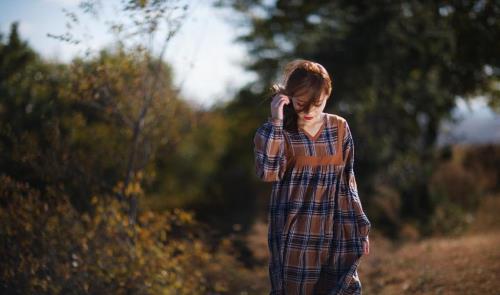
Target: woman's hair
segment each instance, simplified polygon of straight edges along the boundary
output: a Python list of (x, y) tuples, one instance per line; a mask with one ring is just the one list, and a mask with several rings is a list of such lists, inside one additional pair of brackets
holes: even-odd
[(284, 120), (283, 124), (284, 128), (290, 131), (297, 131), (297, 125), (298, 113), (303, 111), (307, 112), (312, 105), (320, 106), (322, 102), (321, 99), (324, 94), (329, 99), (332, 89), (332, 84), (330, 76), (324, 67), (318, 63), (309, 60), (301, 59), (297, 59), (285, 64), (281, 84), (276, 83), (271, 86), (272, 97), (279, 93), (291, 97), (299, 96), (308, 98), (302, 108), (296, 111), (291, 100), (289, 105), (284, 105)]

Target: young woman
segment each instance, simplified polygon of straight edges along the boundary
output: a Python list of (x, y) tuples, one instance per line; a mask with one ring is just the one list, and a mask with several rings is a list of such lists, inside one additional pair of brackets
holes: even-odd
[(268, 242), (270, 252), (269, 271), (271, 286), (271, 294), (361, 294), (361, 284), (357, 271), (361, 256), (369, 253), (369, 232), (372, 225), (363, 211), (358, 194), (354, 171), (354, 141), (347, 122), (342, 116), (323, 112), (327, 100), (332, 92), (331, 79), (323, 66), (312, 61), (300, 59), (286, 64), (283, 76), (284, 86), (273, 84), (274, 94), (271, 103), (271, 116), (257, 129), (254, 139), (255, 167), (257, 176), (264, 181), (273, 182), (268, 218), (269, 225)]

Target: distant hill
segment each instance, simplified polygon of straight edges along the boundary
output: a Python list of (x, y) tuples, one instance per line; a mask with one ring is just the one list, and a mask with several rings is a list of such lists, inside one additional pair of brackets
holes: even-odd
[(484, 99), (478, 98), (468, 104), (461, 100), (458, 103), (456, 108), (453, 112), (453, 120), (444, 122), (441, 126), (437, 141), (439, 146), (450, 144), (477, 144), (496, 143), (500, 144), (500, 114), (494, 112), (488, 107)]

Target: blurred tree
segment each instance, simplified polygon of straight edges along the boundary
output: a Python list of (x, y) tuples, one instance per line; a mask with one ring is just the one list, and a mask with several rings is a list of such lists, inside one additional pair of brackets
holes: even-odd
[[(177, 208), (169, 212), (153, 212), (148, 209), (163, 209), (191, 205), (207, 198), (204, 188), (210, 185), (227, 141), (227, 121), (223, 112), (197, 110), (177, 96), (178, 92), (172, 84), (171, 69), (162, 62), (156, 74), (159, 78), (141, 132), (141, 151), (136, 158), (140, 183), (128, 187), (137, 193), (154, 194), (167, 207), (141, 207), (138, 213), (138, 224), (131, 223), (119, 203), (109, 197), (123, 177), (129, 153), (126, 148), (132, 137), (131, 123), (141, 109), (143, 99), (141, 86), (151, 81), (152, 72), (144, 72), (144, 57), (156, 65), (154, 59), (119, 46), (112, 50), (103, 49), (92, 58), (75, 58), (69, 65), (45, 62), (19, 36), (14, 22), (7, 42), (0, 36), (0, 170), (0, 244), (4, 254), (0, 264), (4, 266), (0, 272), (0, 293), (33, 293), (46, 294), (74, 292), (79, 293), (133, 293), (204, 294), (208, 292), (226, 294), (246, 292), (254, 287), (250, 276), (254, 275), (236, 260), (238, 248), (233, 248), (231, 239), (213, 239), (210, 227), (195, 222), (190, 213)], [(202, 232), (204, 240), (183, 239)], [(188, 221), (194, 227), (174, 226)]]
[(2, 171), (18, 180), (26, 181), (43, 192), (47, 186), (52, 185), (56, 188), (61, 188), (70, 176), (72, 170), (68, 164), (65, 142), (61, 140), (61, 131), (59, 127), (67, 113), (67, 106), (63, 103), (58, 91), (62, 84), (61, 79), (64, 68), (43, 62), (40, 58), (25, 42), (20, 40), (17, 30), (19, 24), (13, 23), (10, 29), (10, 34), (5, 44), (2, 37), (0, 43), (0, 154), (0, 166)]
[[(168, 112), (167, 104), (175, 97), (175, 91), (171, 86), (170, 77), (163, 61), (165, 52), (170, 40), (178, 31), (187, 13), (189, 5), (178, 1), (170, 0), (153, 1), (141, 0), (121, 1), (118, 8), (113, 14), (112, 19), (103, 21), (114, 35), (117, 47), (121, 51), (132, 55), (130, 70), (135, 74), (130, 80), (126, 79), (123, 84), (108, 84), (114, 81), (113, 77), (125, 78), (113, 70), (121, 69), (109, 67), (105, 64), (100, 64), (95, 72), (81, 71), (82, 77), (87, 84), (79, 85), (76, 94), (92, 94), (85, 99), (95, 100), (93, 105), (112, 109), (112, 114), (130, 131), (130, 142), (126, 145), (128, 154), (125, 160), (125, 169), (123, 179), (119, 184), (118, 190), (120, 198), (129, 202), (129, 216), (132, 223), (136, 220), (138, 205), (138, 199), (142, 192), (140, 186), (143, 182), (144, 167), (148, 164), (152, 157), (153, 143), (150, 132), (160, 121), (165, 125), (170, 117), (161, 117), (156, 115), (153, 109), (158, 108), (165, 116)], [(85, 40), (76, 36), (72, 32), (76, 26), (81, 25), (77, 12), (65, 11), (68, 18), (67, 32), (61, 35), (47, 34), (51, 37), (77, 44)], [(85, 0), (79, 2), (79, 7), (82, 12), (92, 16), (96, 21), (100, 21), (103, 3), (99, 0)], [(112, 90), (114, 86), (118, 86), (115, 90), (125, 91), (123, 96), (117, 95)], [(170, 93), (160, 91), (171, 88)], [(155, 50), (158, 43), (159, 51)], [(88, 54), (92, 51), (87, 47)]]
[[(81, 211), (91, 210), (90, 199), (92, 195), (109, 195), (113, 192), (122, 192), (124, 185), (124, 175), (130, 154), (127, 148), (132, 140), (134, 123), (139, 116), (144, 102), (144, 90), (156, 75), (157, 81), (148, 112), (145, 116), (135, 161), (137, 180), (126, 186), (136, 194), (144, 194), (142, 209), (152, 209), (158, 211), (174, 208), (195, 208), (202, 219), (233, 230), (233, 223), (242, 223), (240, 217), (228, 222), (225, 217), (239, 217), (239, 213), (233, 209), (229, 215), (210, 213), (211, 208), (228, 208), (228, 204), (220, 206), (221, 191), (215, 188), (215, 175), (220, 168), (221, 156), (226, 152), (228, 128), (229, 123), (223, 110), (199, 110), (189, 102), (181, 99), (178, 94), (179, 90), (172, 82), (172, 72), (169, 66), (163, 63), (158, 71), (145, 70), (146, 58), (150, 60), (149, 66), (155, 68), (157, 62), (143, 52), (128, 50), (119, 45), (113, 48), (100, 50), (97, 55), (85, 58), (77, 57), (69, 64), (60, 64), (44, 61), (24, 42), (20, 41), (17, 32), (17, 24), (13, 24), (9, 43), (0, 42), (2, 50), (0, 54), (2, 76), (0, 110), (0, 148), (3, 152), (0, 156), (1, 171), (17, 180), (26, 181), (42, 191), (52, 187), (68, 194), (74, 206)], [(246, 211), (245, 220), (252, 219), (252, 211)], [(25, 58), (22, 52), (29, 52), (33, 57)]]
[[(407, 1), (287, 1), (221, 0), (214, 4), (219, 7), (230, 7), (239, 13), (232, 20), (236, 26), (249, 28), (237, 40), (247, 45), (251, 60), (247, 62), (246, 69), (257, 72), (259, 79), (244, 89), (234, 100), (232, 114), (245, 113), (268, 95), (267, 88), (275, 80), (285, 62), (297, 57), (311, 59), (324, 65), (333, 77), (333, 99), (329, 100), (326, 110), (344, 116), (349, 122), (356, 140), (357, 172), (361, 177), (360, 188), (368, 208), (374, 203), (368, 199), (379, 185), (389, 185), (396, 188), (401, 197), (401, 217), (424, 221), (433, 211), (433, 201), (427, 185), (436, 160), (434, 151), (439, 125), (444, 118), (448, 118), (458, 95), (468, 99), (480, 95), (487, 96), (491, 106), (498, 105), (500, 72), (500, 4), (496, 1), (439, 1), (429, 2)], [(263, 122), (269, 111), (268, 102), (255, 109), (255, 127)], [(250, 128), (240, 135), (245, 141), (232, 141), (233, 145), (251, 146), (251, 133), (255, 131)], [(249, 98), (252, 102), (244, 103)], [(245, 149), (233, 147), (241, 151)]]
[[(128, 150), (122, 147), (128, 146), (132, 137), (133, 120), (139, 111), (143, 100), (141, 84), (144, 76), (138, 57), (119, 48), (113, 52), (102, 50), (97, 57), (85, 60), (78, 57), (69, 65), (46, 62), (33, 52), (25, 42), (21, 42), (17, 32), (17, 23), (13, 23), (8, 43), (0, 42), (0, 70), (2, 77), (0, 84), (0, 151), (0, 166), (2, 171), (18, 180), (26, 181), (43, 192), (50, 186), (70, 195), (72, 203), (80, 210), (90, 209), (90, 195), (105, 193), (109, 194), (123, 186), (123, 173), (127, 168)], [(141, 130), (141, 152), (136, 157), (136, 167), (140, 170), (137, 176), (144, 185), (149, 186), (154, 182), (158, 165), (153, 160), (159, 153), (166, 154), (174, 152), (183, 133), (190, 129), (192, 112), (188, 104), (177, 97), (177, 92), (172, 84), (171, 70), (163, 63), (161, 70), (154, 74), (162, 80), (157, 85), (151, 109), (144, 118), (145, 123)], [(138, 190), (137, 182), (127, 187)]]
[[(133, 133), (133, 120), (137, 117), (143, 102), (143, 85), (155, 75), (159, 78), (151, 106), (144, 119), (145, 123), (141, 130), (140, 152), (135, 158), (140, 183), (134, 182), (128, 187), (138, 193), (144, 193), (143, 204), (145, 209), (160, 211), (173, 208), (194, 208), (203, 219), (220, 225), (228, 225), (232, 232), (232, 223), (225, 220), (227, 215), (212, 214), (209, 206), (199, 205), (210, 203), (220, 197), (220, 193), (209, 193), (215, 185), (214, 177), (219, 169), (221, 157), (226, 152), (228, 121), (221, 110), (200, 110), (178, 96), (178, 89), (172, 82), (172, 71), (168, 65), (162, 64), (161, 70), (154, 73), (144, 71), (143, 53), (128, 52), (122, 47), (101, 50), (98, 55), (87, 58), (76, 58), (69, 64), (58, 64), (45, 61), (32, 51), (26, 43), (21, 41), (17, 33), (17, 24), (13, 23), (8, 43), (1, 42), (0, 69), (2, 73), (0, 109), (0, 163), (1, 171), (17, 180), (24, 181), (43, 191), (51, 187), (68, 194), (73, 205), (80, 211), (90, 211), (90, 197), (95, 194), (107, 195), (123, 189), (124, 172), (127, 168), (128, 149)], [(215, 208), (228, 208), (219, 202), (214, 201)], [(245, 219), (251, 219), (251, 212), (247, 212)], [(232, 221), (239, 224), (243, 221), (238, 219)], [(232, 216), (239, 216), (235, 210)]]

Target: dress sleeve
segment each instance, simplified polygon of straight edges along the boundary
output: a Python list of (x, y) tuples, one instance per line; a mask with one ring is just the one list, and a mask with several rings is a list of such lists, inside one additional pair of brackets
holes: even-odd
[(367, 240), (371, 228), (371, 224), (363, 209), (360, 198), (359, 198), (357, 186), (354, 169), (354, 141), (349, 126), (347, 122), (345, 122), (344, 142), (343, 147), (343, 152), (346, 157), (344, 169), (344, 174), (346, 178), (346, 182), (348, 185), (348, 191), (351, 197), (352, 204), (354, 212), (355, 212), (358, 231), (360, 237), (363, 241)]
[(257, 129), (254, 138), (255, 171), (257, 176), (263, 181), (270, 182), (279, 181), (283, 176), (286, 169), (286, 165), (287, 161), (285, 151), (285, 141), (283, 131), (283, 121), (269, 117), (268, 117), (267, 121)]

